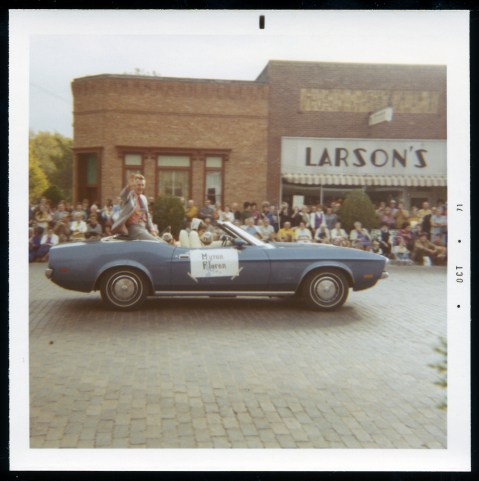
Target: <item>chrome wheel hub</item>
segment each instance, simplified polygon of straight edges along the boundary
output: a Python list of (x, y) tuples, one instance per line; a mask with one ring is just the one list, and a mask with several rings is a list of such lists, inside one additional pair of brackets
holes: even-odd
[(338, 288), (337, 284), (332, 279), (328, 278), (323, 278), (318, 281), (315, 286), (315, 293), (317, 297), (323, 301), (327, 302), (333, 300), (337, 296), (338, 292)]

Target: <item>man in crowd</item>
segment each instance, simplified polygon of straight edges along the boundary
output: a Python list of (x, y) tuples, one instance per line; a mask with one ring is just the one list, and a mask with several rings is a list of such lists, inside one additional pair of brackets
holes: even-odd
[(148, 208), (148, 201), (144, 194), (146, 182), (144, 176), (140, 174), (131, 174), (128, 178), (128, 185), (124, 188), (120, 194), (121, 202), (121, 210), (118, 218), (113, 225), (112, 232), (116, 233), (127, 230), (129, 238), (133, 240), (137, 239), (144, 240), (152, 240), (159, 241), (158, 237), (154, 235), (154, 228)]

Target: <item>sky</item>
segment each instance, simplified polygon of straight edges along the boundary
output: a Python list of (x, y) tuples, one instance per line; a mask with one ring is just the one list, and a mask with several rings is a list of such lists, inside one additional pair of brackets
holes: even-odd
[[(151, 74), (172, 77), (255, 80), (270, 60), (301, 60), (312, 61), (419, 64), (447, 64), (461, 48), (464, 39), (459, 21), (467, 12), (425, 11), (354, 11), (292, 11), (182, 12), (160, 11), (47, 11), (18, 11), (18, 29), (12, 31), (26, 35), (29, 105), (29, 128), (35, 131), (53, 131), (72, 137), (72, 106), (71, 83), (73, 79), (89, 75), (134, 73)], [(265, 29), (259, 29), (259, 15), (265, 15)]]
[[(126, 456), (117, 450), (72, 450), (67, 457), (55, 450), (30, 450), (28, 443), (28, 304), (25, 300), (25, 287), (28, 283), (28, 261), (23, 240), (28, 238), (28, 130), (56, 132), (72, 137), (72, 106), (71, 83), (75, 78), (101, 74), (131, 74), (136, 71), (168, 77), (255, 80), (270, 60), (448, 65), (448, 203), (452, 206), (448, 221), (451, 236), (462, 236), (462, 246), (468, 246), (470, 237), (469, 188), (469, 24), (467, 11), (207, 11), (113, 10), (9, 10), (10, 59), (9, 130), (9, 197), (19, 215), (9, 224), (11, 275), (10, 279), (10, 324), (11, 398), (10, 467), (14, 470), (82, 470), (88, 465), (101, 470), (167, 470), (184, 465), (187, 453), (187, 469), (228, 471), (233, 461), (251, 470), (326, 470), (467, 471), (469, 447), (468, 416), (461, 399), (468, 398), (470, 320), (466, 309), (459, 313), (455, 305), (470, 306), (468, 283), (456, 283), (452, 272), (448, 277), (448, 355), (448, 382), (455, 387), (448, 390), (448, 450), (400, 450), (378, 454), (358, 450), (318, 452), (298, 449), (293, 453), (258, 452), (174, 450), (163, 456), (155, 451), (136, 450), (135, 454)], [(470, 251), (450, 242), (449, 259), (453, 265), (470, 266)], [(265, 29), (259, 29), (259, 15), (265, 15)], [(452, 207), (459, 204), (464, 207), (460, 214)]]

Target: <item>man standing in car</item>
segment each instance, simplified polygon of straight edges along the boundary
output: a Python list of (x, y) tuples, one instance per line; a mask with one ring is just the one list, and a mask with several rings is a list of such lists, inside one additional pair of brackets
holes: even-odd
[(131, 174), (128, 178), (128, 185), (124, 188), (120, 194), (121, 202), (121, 210), (118, 218), (112, 227), (112, 233), (118, 233), (127, 230), (129, 238), (133, 240), (160, 240), (152, 233), (154, 232), (153, 225), (150, 214), (148, 210), (148, 201), (144, 194), (145, 186), (146, 182), (144, 176), (140, 174)]

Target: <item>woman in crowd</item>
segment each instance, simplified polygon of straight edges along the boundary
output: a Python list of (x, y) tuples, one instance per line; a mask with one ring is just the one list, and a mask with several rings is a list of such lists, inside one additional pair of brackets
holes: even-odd
[(327, 243), (327, 244), (331, 243), (330, 231), (329, 230), (326, 225), (327, 224), (323, 224), (315, 231), (314, 238), (315, 242), (322, 243)]
[(336, 222), (334, 228), (330, 231), (330, 235), (331, 241), (334, 245), (343, 246), (349, 246), (349, 242), (347, 233), (346, 232), (342, 227), (340, 222)]
[(354, 229), (350, 233), (350, 239), (353, 247), (364, 250), (370, 250), (371, 246), (371, 237), (369, 233), (366, 228), (363, 228), (361, 222), (354, 222)]

